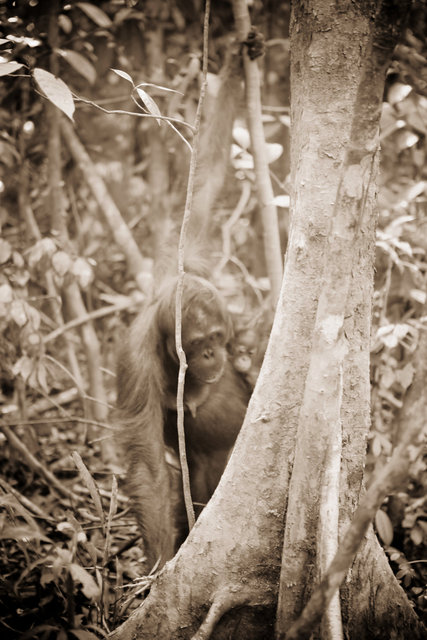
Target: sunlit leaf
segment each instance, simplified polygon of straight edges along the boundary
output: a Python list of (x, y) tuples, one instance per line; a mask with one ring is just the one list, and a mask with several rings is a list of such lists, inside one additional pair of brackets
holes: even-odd
[[(407, 215), (403, 215), (396, 218), (385, 228), (385, 232), (394, 235), (396, 235), (395, 229), (415, 220), (414, 216)], [(425, 185), (424, 181), (423, 183), (416, 183), (420, 186), (416, 187), (419, 189), (421, 184)], [(412, 186), (411, 189), (415, 187), (415, 185)], [(401, 231), (399, 228), (399, 235)], [(409, 190), (408, 193), (409, 196)]]
[(396, 147), (399, 152), (409, 148), (415, 145), (419, 141), (419, 136), (411, 131), (405, 129), (405, 130), (399, 132), (396, 138)]
[(7, 37), (8, 41), (16, 43), (27, 46), (30, 48), (34, 48), (41, 45), (41, 40), (37, 38), (35, 38), (24, 36), (18, 36), (11, 34), (10, 33)]
[(77, 278), (79, 285), (82, 289), (86, 289), (94, 280), (94, 274), (92, 268), (84, 258), (78, 257), (74, 262), (71, 270), (74, 276)]
[(249, 132), (246, 128), (239, 126), (235, 126), (233, 129), (233, 137), (237, 144), (244, 149), (248, 149), (250, 145), (250, 136)]
[(69, 271), (72, 265), (72, 261), (70, 257), (66, 252), (62, 251), (57, 251), (52, 257), (52, 265), (55, 271), (58, 275), (63, 276)]
[(6, 283), (1, 285), (0, 286), (0, 303), (4, 304), (8, 304), (12, 302), (13, 298), (13, 291), (10, 285)]
[(281, 208), (289, 208), (290, 204), (290, 196), (288, 195), (278, 195), (273, 199), (273, 203), (277, 206)]
[(415, 370), (412, 364), (408, 363), (400, 370), (396, 371), (396, 379), (405, 391), (409, 387), (413, 380)]
[(10, 75), (11, 74), (24, 66), (21, 64), (13, 61), (11, 62), (6, 62), (0, 63), (0, 76)]
[(44, 238), (41, 240), (36, 242), (34, 246), (31, 249), (28, 258), (28, 263), (30, 268), (34, 268), (44, 257), (51, 257), (56, 251), (56, 246), (54, 241), (50, 238)]
[[(137, 87), (136, 90), (140, 98), (144, 104), (149, 113), (153, 115), (162, 115), (157, 105), (153, 99), (141, 88)], [(158, 124), (161, 125), (161, 120), (157, 120)]]
[(70, 572), (74, 581), (82, 584), (82, 591), (86, 597), (93, 600), (98, 598), (100, 594), (100, 588), (97, 584), (94, 579), (88, 571), (81, 566), (75, 563), (71, 563), (69, 567)]
[(426, 136), (427, 132), (427, 129), (425, 121), (417, 110), (415, 105), (414, 111), (407, 115), (406, 119), (408, 124), (419, 132)]
[(96, 5), (84, 2), (79, 2), (75, 4), (94, 22), (99, 26), (105, 28), (109, 28), (113, 24), (107, 14), (103, 10), (96, 6)]
[(399, 206), (405, 207), (414, 200), (420, 195), (425, 192), (427, 185), (426, 181), (419, 181), (407, 187), (399, 193)]
[(427, 297), (427, 295), (425, 291), (417, 289), (412, 289), (410, 292), (410, 297), (417, 302), (421, 304), (425, 304)]
[(375, 520), (375, 525), (378, 533), (383, 542), (388, 546), (392, 543), (393, 537), (393, 526), (387, 514), (383, 510), (379, 509), (376, 513)]
[(391, 246), (389, 242), (381, 240), (377, 240), (376, 245), (379, 248), (383, 249), (385, 253), (389, 255), (395, 264), (400, 265), (401, 261), (397, 253)]
[(384, 369), (381, 376), (381, 386), (386, 389), (389, 389), (394, 383), (396, 379), (395, 372), (391, 367), (384, 367)]
[(58, 50), (59, 55), (62, 57), (79, 73), (90, 83), (88, 84), (94, 84), (96, 80), (96, 71), (92, 64), (88, 61), (86, 57), (75, 51), (71, 50)]
[(9, 242), (5, 240), (1, 239), (0, 240), (0, 264), (3, 264), (8, 261), (12, 254), (12, 248)]
[(285, 126), (288, 128), (292, 127), (291, 126), (291, 121), (290, 116), (286, 115), (281, 115), (279, 118), (280, 122)]
[(40, 89), (51, 102), (72, 120), (75, 107), (72, 95), (67, 85), (63, 81), (44, 69), (39, 68), (35, 68), (33, 72), (34, 78)]
[(14, 300), (11, 304), (10, 312), (11, 316), (14, 321), (19, 327), (23, 327), (27, 323), (28, 319), (26, 312), (26, 303), (22, 300)]
[(281, 144), (277, 143), (267, 143), (266, 147), (267, 153), (267, 160), (268, 164), (270, 164), (277, 160), (282, 154), (283, 152), (283, 147)]
[[(209, 95), (214, 98), (218, 95), (218, 93), (221, 82), (218, 74), (214, 74), (208, 71), (207, 76), (207, 91)], [(199, 68), (199, 62), (197, 61), (198, 70)]]
[(375, 457), (379, 457), (381, 454), (382, 449), (381, 444), (381, 440), (375, 435), (372, 440), (371, 443), (371, 447), (372, 453)]
[(62, 30), (63, 32), (67, 34), (71, 33), (73, 27), (72, 22), (69, 17), (64, 14), (60, 14), (58, 17), (58, 25)]
[(20, 375), (24, 380), (28, 380), (28, 379), (33, 371), (34, 367), (34, 363), (32, 359), (27, 356), (22, 356), (14, 365), (12, 370), (14, 375), (16, 376)]
[(37, 380), (40, 387), (46, 394), (49, 394), (49, 386), (47, 382), (47, 371), (46, 367), (43, 362), (39, 362), (37, 368)]
[(123, 71), (118, 69), (112, 68), (111, 70), (118, 75), (129, 82), (134, 86), (133, 80), (129, 74)]
[(410, 534), (412, 542), (417, 546), (423, 543), (424, 537), (421, 527), (416, 526), (412, 529)]
[[(403, 402), (400, 400), (390, 391), (380, 388), (379, 391), (379, 396), (388, 402), (392, 406), (399, 408), (403, 407)], [(387, 440), (381, 442), (382, 449), (388, 449), (390, 444)]]
[(238, 156), (233, 159), (233, 166), (237, 169), (246, 170), (250, 170), (254, 168), (253, 156), (249, 153), (244, 151), (239, 154)]
[(414, 256), (413, 255), (412, 247), (408, 242), (395, 239), (394, 242), (394, 246), (401, 252), (406, 255), (410, 257)]
[(26, 311), (27, 317), (30, 323), (32, 328), (37, 331), (40, 327), (41, 321), (41, 316), (39, 311), (34, 307), (26, 303), (25, 309)]
[(163, 91), (173, 93), (180, 95), (183, 95), (183, 93), (174, 89), (160, 85), (154, 83), (142, 82), (137, 85), (137, 87), (149, 87), (157, 89)]
[(389, 88), (387, 95), (388, 100), (390, 104), (394, 105), (403, 100), (407, 97), (412, 90), (412, 88), (410, 85), (396, 82)]

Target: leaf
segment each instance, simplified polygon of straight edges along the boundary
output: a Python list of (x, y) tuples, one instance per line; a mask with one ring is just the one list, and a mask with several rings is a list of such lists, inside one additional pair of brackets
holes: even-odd
[(423, 305), (424, 305), (427, 299), (427, 295), (425, 291), (417, 289), (411, 289), (410, 292), (410, 297), (417, 302)]
[(14, 376), (20, 375), (25, 382), (30, 376), (33, 371), (34, 367), (34, 363), (32, 359), (26, 356), (22, 356), (14, 365), (12, 369)]
[(15, 323), (20, 327), (22, 327), (27, 323), (28, 319), (25, 306), (25, 302), (22, 300), (14, 300), (11, 304), (10, 314)]
[(403, 369), (396, 371), (396, 378), (404, 390), (408, 389), (408, 388), (412, 382), (414, 376), (415, 370), (412, 364), (408, 363)]
[(75, 51), (71, 50), (58, 50), (59, 55), (65, 59), (70, 65), (88, 81), (91, 85), (95, 83), (96, 79), (96, 71), (92, 64), (85, 57), (79, 53)]
[(403, 100), (407, 97), (412, 90), (412, 88), (410, 85), (397, 82), (392, 85), (388, 91), (387, 98), (390, 104), (394, 105)]
[(396, 145), (398, 152), (400, 152), (413, 146), (418, 142), (419, 136), (412, 132), (405, 129), (405, 130), (400, 131), (396, 138)]
[(1, 239), (0, 240), (0, 264), (3, 264), (8, 261), (12, 254), (12, 248), (9, 242), (5, 240)]
[(36, 267), (45, 256), (50, 257), (57, 251), (56, 246), (54, 241), (50, 238), (44, 238), (41, 240), (37, 241), (31, 249), (29, 254), (28, 261), (30, 268)]
[(57, 251), (52, 257), (52, 265), (55, 271), (58, 275), (63, 276), (69, 271), (72, 265), (72, 261), (70, 257), (66, 252), (62, 251)]
[[(140, 98), (144, 104), (150, 114), (155, 115), (162, 115), (157, 105), (153, 99), (141, 88), (137, 87), (136, 90)], [(161, 120), (157, 120), (158, 124), (161, 125)]]
[(268, 164), (270, 164), (277, 160), (282, 154), (283, 152), (283, 147), (281, 144), (275, 143), (267, 143), (266, 147), (267, 155), (267, 160)]
[(12, 302), (13, 298), (13, 291), (10, 285), (8, 284), (4, 284), (0, 285), (0, 303), (3, 304), (8, 304)]
[(75, 4), (94, 22), (99, 26), (105, 28), (111, 27), (113, 23), (105, 12), (96, 6), (92, 4), (84, 2), (79, 2)]
[(283, 208), (289, 208), (290, 206), (290, 196), (288, 195), (278, 195), (273, 199), (273, 203), (278, 207)]
[(233, 136), (234, 140), (238, 143), (238, 145), (244, 149), (248, 149), (250, 145), (250, 136), (248, 131), (246, 128), (239, 126), (235, 126), (233, 129)]
[(372, 455), (373, 453), (374, 457), (378, 457), (380, 456), (382, 451), (381, 442), (380, 438), (375, 435), (372, 440), (371, 445)]
[(88, 598), (92, 600), (99, 598), (100, 592), (100, 588), (97, 584), (92, 576), (81, 566), (75, 563), (71, 563), (69, 567), (70, 572), (72, 577), (75, 582), (81, 583), (82, 587), (82, 591), (84, 595)]
[(381, 377), (380, 380), (381, 387), (387, 389), (391, 388), (394, 383), (396, 379), (395, 370), (391, 367), (385, 366), (382, 371)]
[(0, 76), (10, 75), (11, 74), (17, 70), (23, 67), (23, 64), (22, 64), (12, 61), (13, 62), (8, 62), (0, 63)]
[(86, 289), (94, 280), (94, 276), (92, 268), (84, 258), (79, 257), (75, 261), (72, 267), (72, 271), (73, 275), (77, 278), (79, 285), (82, 289)]
[(184, 95), (183, 93), (177, 90), (167, 87), (153, 83), (143, 82), (142, 82), (137, 85), (139, 87), (145, 86), (143, 87), (149, 87), (154, 88), (159, 90), (176, 94), (180, 95)]
[(41, 388), (46, 394), (47, 396), (49, 393), (49, 386), (47, 382), (47, 369), (44, 363), (43, 362), (39, 362), (37, 368), (37, 380)]
[(26, 313), (31, 329), (37, 332), (40, 327), (41, 322), (41, 318), (40, 313), (36, 308), (29, 304), (25, 302), (25, 309)]
[(383, 542), (388, 546), (392, 543), (394, 533), (393, 530), (393, 526), (387, 514), (383, 510), (379, 509), (376, 514), (375, 519), (375, 525), (378, 533)]
[(411, 332), (411, 325), (410, 325), (406, 323), (397, 323), (394, 328), (393, 332), (396, 336), (399, 341), (400, 342), (407, 334)]
[[(240, 147), (236, 147), (236, 144), (231, 146), (238, 149), (239, 153), (234, 157), (232, 162), (233, 166), (237, 169), (246, 170), (250, 170), (254, 168), (253, 156), (248, 152), (242, 151)], [(232, 148), (232, 153), (234, 151)]]
[(69, 17), (64, 14), (60, 14), (58, 17), (58, 25), (62, 30), (64, 33), (69, 34), (71, 33), (73, 27), (72, 22)]
[(413, 543), (418, 546), (422, 544), (424, 539), (424, 537), (422, 529), (417, 524), (411, 531), (410, 533), (410, 537)]
[(90, 493), (99, 517), (103, 527), (104, 526), (105, 520), (100, 495), (96, 484), (78, 452), (75, 451), (71, 454), (81, 477)]
[(52, 104), (53, 104), (72, 120), (75, 107), (72, 95), (67, 85), (63, 81), (44, 69), (39, 68), (35, 68), (33, 72), (34, 78), (39, 87)]
[(381, 337), (381, 339), (385, 346), (389, 348), (390, 349), (392, 349), (396, 347), (398, 343), (398, 340), (394, 332), (392, 333)]
[(285, 126), (290, 129), (291, 125), (291, 119), (289, 115), (280, 115), (279, 118), (280, 122)]
[(132, 79), (130, 75), (125, 72), (121, 70), (112, 68), (111, 70), (118, 75), (129, 82), (134, 86), (133, 80)]

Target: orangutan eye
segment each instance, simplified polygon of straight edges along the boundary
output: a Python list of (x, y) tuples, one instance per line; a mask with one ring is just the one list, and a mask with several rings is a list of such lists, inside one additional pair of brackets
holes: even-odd
[(216, 342), (220, 343), (224, 341), (224, 333), (221, 331), (215, 331), (210, 334), (210, 341), (212, 342)]

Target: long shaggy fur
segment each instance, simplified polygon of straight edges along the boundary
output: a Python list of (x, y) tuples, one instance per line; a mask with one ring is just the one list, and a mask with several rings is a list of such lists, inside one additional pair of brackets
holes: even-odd
[[(173, 555), (182, 532), (177, 531), (182, 513), (182, 505), (174, 499), (174, 480), (165, 458), (165, 446), (171, 446), (176, 450), (176, 415), (171, 398), (175, 389), (174, 382), (178, 367), (171, 353), (170, 342), (175, 330), (175, 309), (176, 275), (176, 260), (170, 244), (166, 243), (169, 255), (165, 257), (157, 271), (161, 278), (161, 285), (154, 299), (138, 316), (127, 335), (118, 358), (117, 385), (118, 393), (116, 418), (120, 443), (125, 456), (127, 489), (142, 533), (149, 568), (160, 558), (160, 566)], [(210, 316), (224, 327), (225, 339), (231, 336), (231, 322), (218, 290), (202, 276), (208, 277), (206, 241), (210, 209), (223, 185), (229, 154), (232, 126), (241, 89), (241, 56), (236, 47), (231, 53), (222, 78), (216, 107), (209, 126), (202, 138), (202, 150), (193, 203), (193, 223), (188, 240), (186, 268), (191, 274), (185, 276), (182, 309), (184, 335), (201, 316), (207, 322)], [(212, 384), (195, 385), (191, 399), (194, 405), (185, 415), (186, 443), (192, 489), (196, 502), (207, 502), (218, 482), (243, 420), (249, 395), (247, 385), (226, 359), (224, 369)]]

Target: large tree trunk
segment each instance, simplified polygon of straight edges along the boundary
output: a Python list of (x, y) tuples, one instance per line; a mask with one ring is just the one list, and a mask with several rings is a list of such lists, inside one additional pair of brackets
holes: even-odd
[[(356, 506), (361, 487), (369, 419), (369, 338), (375, 227), (374, 209), (377, 168), (377, 132), (386, 62), (392, 51), (394, 39), (392, 25), (402, 18), (385, 10), (377, 12), (378, 2), (355, 3), (344, 0), (338, 5), (325, 0), (295, 3), (291, 37), (293, 83), (292, 88), (293, 137), (292, 148), (293, 213), (284, 279), (268, 349), (246, 418), (228, 466), (215, 493), (184, 545), (155, 581), (144, 604), (111, 636), (116, 640), (165, 638), (218, 638), (267, 639), (273, 637), (284, 531), (286, 527), (284, 557), (290, 568), (285, 598), (285, 628), (299, 613), (324, 566), (324, 521), (321, 503), (329, 504), (328, 485), (336, 492), (337, 534), (347, 526)], [(374, 539), (366, 541), (340, 595), (346, 638), (422, 638), (418, 621), (387, 566), (384, 555)], [(328, 355), (332, 373), (319, 361), (323, 373), (331, 376), (324, 385), (332, 403), (325, 404), (332, 419), (329, 432), (327, 416), (317, 414), (312, 392), (322, 396), (315, 356), (321, 354), (320, 327), (331, 337), (339, 339)], [(400, 614), (387, 619), (384, 595)], [(325, 437), (334, 439), (333, 455), (323, 441)], [(343, 301), (333, 295), (334, 287), (342, 291)], [(361, 214), (349, 225), (350, 214)], [(298, 465), (293, 466), (296, 444)], [(333, 528), (325, 532), (333, 541)], [(319, 424), (318, 435), (310, 428)], [(362, 578), (368, 587), (359, 589)], [(351, 245), (349, 256), (342, 250)]]

